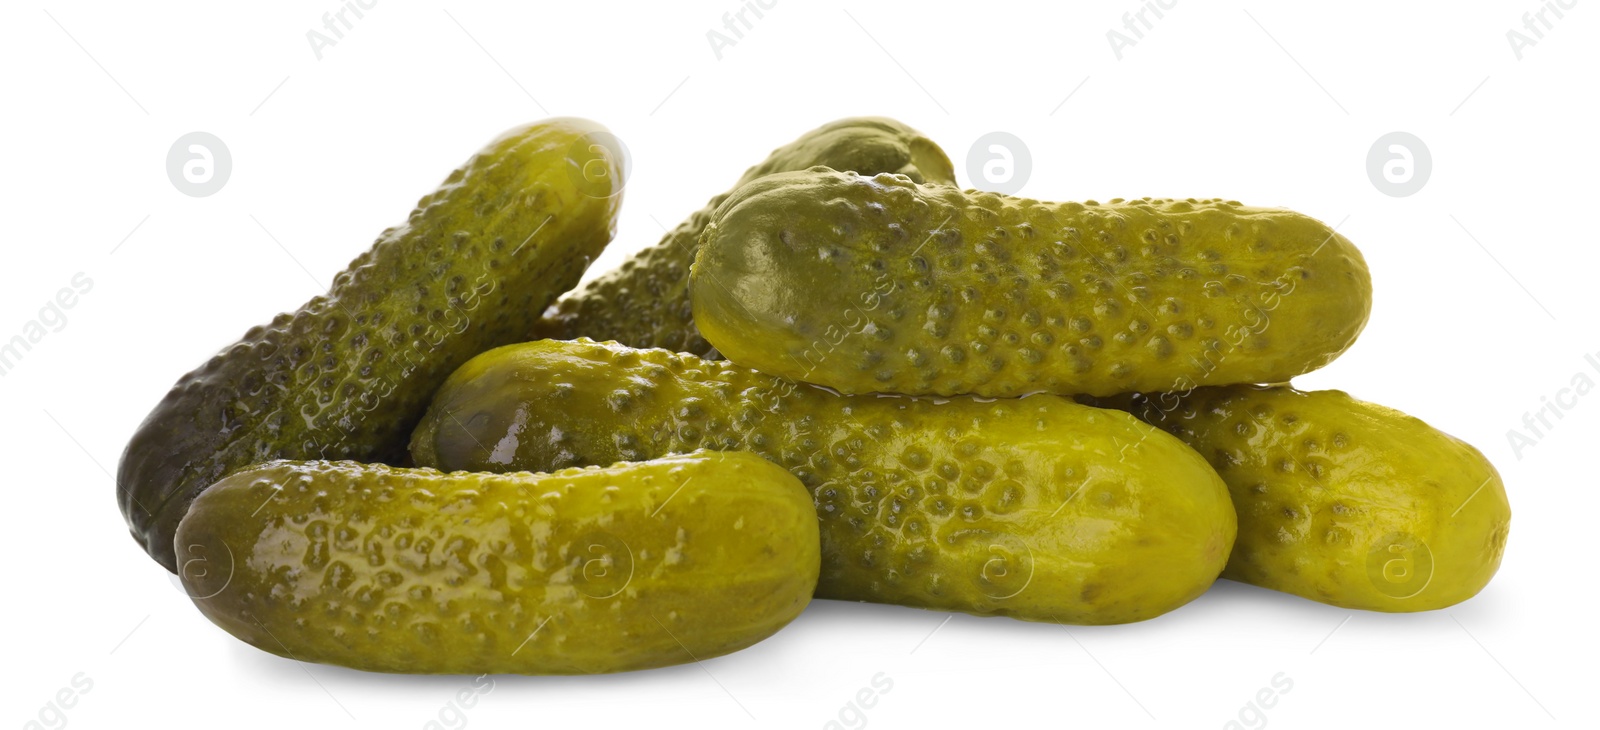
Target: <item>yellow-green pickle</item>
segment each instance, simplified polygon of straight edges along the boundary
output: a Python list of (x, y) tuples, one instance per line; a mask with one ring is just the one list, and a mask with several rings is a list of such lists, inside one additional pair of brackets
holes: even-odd
[(1156, 394), (1095, 400), (1097, 404), (1120, 407), (1178, 437), (1208, 459), (1228, 485), (1238, 514), (1238, 538), (1223, 576), (1342, 607), (1393, 612), (1425, 611), (1447, 607), (1472, 597), (1486, 585), (1500, 565), (1509, 529), (1510, 511), (1501, 476), (1477, 449), (1397, 410), (1359, 401), (1337, 390), (1304, 392), (1285, 386), (1200, 388), (1186, 394)]
[(236, 472), (199, 495), (175, 535), (182, 582), (199, 609), (219, 627), (262, 650), (291, 658), (382, 672), (567, 674), (613, 672), (684, 663), (737, 651), (769, 636), (797, 616), (810, 600), (819, 570), (819, 536), (809, 496), (794, 477), (763, 459), (744, 453), (701, 452), (640, 463), (572, 469), (550, 474), (456, 474), (345, 462), (273, 462)]
[(703, 235), (690, 284), (696, 326), (724, 357), (751, 368), (852, 393), (965, 394), (1006, 397), (1040, 391), (1101, 396), (1133, 391), (1180, 391), (1199, 385), (1282, 381), (1323, 366), (1351, 345), (1368, 320), (1371, 280), (1359, 250), (1328, 226), (1292, 211), (1250, 207), (1224, 200), (1112, 200), (1107, 203), (1053, 203), (820, 168), (756, 179), (723, 201)]
[(541, 341), (497, 348), (466, 363), (444, 383), (411, 441), (417, 465), (472, 471), (541, 470), (648, 458), (700, 448), (752, 452), (788, 469), (811, 491), (823, 535), (818, 597), (882, 602), (1042, 621), (1103, 624), (1148, 620), (1203, 594), (1221, 571), (1235, 537), (1235, 516), (1224, 485), (1200, 456), (1177, 440), (1119, 411), (1090, 408), (1050, 394), (1004, 400), (847, 396), (777, 378), (735, 365), (657, 349), (639, 350), (612, 343)]
[(126, 446), (117, 475), (119, 504), (134, 537), (156, 561), (176, 572), (173, 532), (194, 495), (234, 470), (272, 459), (348, 459), (396, 463), (404, 457), (406, 439), (437, 385), (461, 363), (488, 348), (521, 340), (541, 310), (576, 282), (613, 236), (620, 197), (622, 151), (602, 125), (582, 119), (555, 118), (513, 129), (489, 144), (420, 201), (405, 222), (383, 232), (372, 247), (335, 278), (328, 293), (247, 332), (243, 338), (179, 380), (145, 420)]
[[(657, 347), (709, 357), (715, 351), (695, 330), (688, 291), (689, 273), (702, 232), (716, 208), (730, 193), (721, 193), (664, 236), (660, 242), (637, 253), (617, 268), (561, 299), (533, 329), (533, 338), (572, 339), (582, 336), (598, 340), (613, 340), (639, 348)], [(954, 171), (948, 157), (937, 145), (917, 131), (897, 121), (880, 117), (854, 117), (830, 122), (773, 151), (765, 161), (747, 170), (734, 187), (773, 173), (802, 170), (818, 165), (868, 174), (889, 173), (903, 175), (912, 181), (955, 185)]]

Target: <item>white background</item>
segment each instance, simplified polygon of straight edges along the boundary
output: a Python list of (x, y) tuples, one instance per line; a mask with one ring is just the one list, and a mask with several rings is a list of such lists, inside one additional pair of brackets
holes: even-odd
[[(1594, 726), (1596, 437), (1600, 437), (1600, 397), (1563, 398), (1562, 418), (1518, 454), (1507, 434), (1579, 376), (1600, 380), (1584, 355), (1600, 351), (1595, 301), (1597, 8), (1579, 2), (1517, 58), (1506, 37), (1538, 3), (1178, 3), (1117, 58), (1106, 35), (1137, 2), (1055, 3), (779, 3), (718, 60), (706, 36), (739, 1), (415, 5), (381, 1), (317, 59), (305, 36), (337, 2), (275, 3), (6, 3), (0, 15), (4, 227), (0, 340), (11, 339), (80, 271), (94, 286), (0, 382), (6, 489), (3, 720), (11, 728), (36, 720), (63, 687), (93, 682), (64, 712), (71, 727), (421, 727), (441, 714), (456, 726), (569, 726), (578, 722), (655, 727), (992, 726), (1166, 727), (1505, 727)], [(1226, 581), (1182, 610), (1143, 624), (1085, 629), (822, 600), (776, 637), (736, 655), (674, 668), (594, 678), (501, 677), (460, 719), (446, 707), (471, 678), (386, 676), (293, 662), (257, 651), (210, 625), (124, 531), (111, 476), (126, 438), (175, 379), (255, 324), (301, 304), (480, 145), (507, 127), (551, 115), (581, 115), (605, 122), (634, 153), (618, 238), (590, 273), (593, 277), (648, 244), (778, 145), (834, 117), (893, 115), (940, 141), (965, 176), (967, 149), (984, 132), (1009, 131), (1028, 145), (1034, 168), (1022, 194), (1054, 200), (1212, 196), (1293, 208), (1335, 224), (1366, 253), (1376, 289), (1372, 320), (1360, 342), (1332, 366), (1296, 381), (1401, 408), (1479, 446), (1503, 472), (1515, 516), (1503, 568), (1481, 596), (1449, 610), (1409, 616), (1351, 612)], [(164, 171), (169, 145), (195, 129), (215, 134), (232, 150), (232, 177), (215, 196), (179, 194)], [(1382, 133), (1415, 133), (1432, 152), (1432, 177), (1415, 196), (1384, 196), (1366, 175), (1367, 150)], [(859, 716), (846, 708), (879, 673), (893, 685)], [(1293, 685), (1258, 715), (1245, 707), (1280, 674)]]

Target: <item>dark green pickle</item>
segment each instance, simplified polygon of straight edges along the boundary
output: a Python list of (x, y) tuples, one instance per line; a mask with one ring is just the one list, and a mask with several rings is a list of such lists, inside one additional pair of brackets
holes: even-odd
[(172, 535), (194, 495), (238, 468), (273, 459), (347, 459), (396, 463), (404, 457), (406, 439), (435, 389), (454, 368), (485, 349), (522, 339), (543, 308), (575, 283), (614, 235), (623, 159), (609, 151), (615, 144), (602, 126), (583, 119), (556, 118), (509, 130), (452, 173), (437, 191), (421, 199), (405, 223), (387, 230), (334, 281), (328, 293), (255, 329), (180, 380), (148, 416), (125, 448), (117, 478), (119, 503), (134, 537), (156, 561), (176, 572)]

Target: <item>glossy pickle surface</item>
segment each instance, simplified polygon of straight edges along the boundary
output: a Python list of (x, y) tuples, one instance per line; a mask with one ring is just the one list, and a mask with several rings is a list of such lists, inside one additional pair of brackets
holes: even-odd
[(1290, 210), (1248, 207), (1232, 201), (1149, 199), (1054, 203), (821, 168), (766, 177), (745, 185), (721, 203), (703, 235), (690, 286), (697, 327), (724, 356), (748, 367), (850, 393), (881, 392), (1008, 397), (1034, 392), (1109, 395), (1125, 392), (1182, 390), (1197, 385), (1284, 381), (1328, 363), (1353, 343), (1370, 314), (1371, 280), (1359, 250), (1328, 226)]
[(239, 340), (178, 381), (140, 426), (123, 453), (117, 477), (119, 504), (134, 537), (154, 559), (175, 572), (172, 536), (191, 499), (233, 470), (273, 459), (347, 459), (396, 463), (404, 457), (406, 439), (438, 384), (463, 361), (491, 347), (522, 339), (542, 309), (576, 282), (614, 234), (623, 159), (606, 151), (611, 139), (603, 126), (580, 118), (554, 118), (507, 131), (450, 174), (438, 190), (422, 198), (404, 223), (384, 231), (372, 247), (336, 276), (328, 293), (249, 331)]
[(347, 462), (272, 462), (235, 473), (199, 495), (176, 535), (183, 584), (201, 612), (229, 633), (265, 651), (291, 658), (383, 672), (569, 674), (612, 672), (684, 663), (736, 651), (767, 637), (797, 616), (810, 600), (819, 566), (818, 531), (808, 495), (793, 477), (765, 460), (743, 453), (703, 452), (651, 461), (539, 474), (444, 473)]
[(1234, 538), (1235, 518), (1225, 488), (1204, 460), (1180, 442), (1118, 411), (1089, 408), (1049, 394), (1013, 400), (843, 396), (759, 373), (736, 365), (657, 349), (640, 350), (607, 343), (542, 341), (502, 347), (472, 359), (446, 381), (412, 439), (414, 462), (449, 470), (550, 469), (656, 456), (700, 448), (751, 451), (789, 469), (811, 491), (821, 524), (823, 562), (817, 596), (890, 603), (1043, 621), (1100, 624), (1144, 620), (1178, 607), (1204, 592), (1220, 572)]
[(1228, 484), (1239, 517), (1238, 535), (1225, 577), (1348, 608), (1395, 612), (1434, 610), (1459, 603), (1478, 593), (1498, 570), (1509, 532), (1510, 510), (1501, 476), (1479, 450), (1400, 411), (1355, 399), (1338, 390), (1302, 391), (1286, 386), (1237, 386), (1197, 389), (1187, 394), (1156, 394), (1095, 401), (1123, 408), (1178, 437), (1204, 456)]

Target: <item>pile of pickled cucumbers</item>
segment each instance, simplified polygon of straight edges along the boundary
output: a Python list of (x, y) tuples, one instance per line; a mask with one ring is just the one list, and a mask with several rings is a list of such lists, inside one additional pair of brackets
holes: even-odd
[(1370, 316), (1371, 280), (1364, 257), (1344, 235), (1303, 214), (1213, 198), (1049, 202), (958, 188), (950, 160), (935, 142), (894, 119), (857, 117), (829, 123), (777, 149), (656, 243), (580, 289), (579, 279), (615, 235), (626, 162), (616, 138), (594, 121), (558, 117), (510, 130), (478, 152), (336, 277), (328, 293), (257, 327), (177, 382), (130, 439), (116, 475), (120, 506), (136, 542), (179, 579), (201, 613), (232, 635), (271, 654), (380, 672), (590, 674), (667, 666), (734, 652), (779, 631), (817, 596), (1076, 625), (1145, 621), (1185, 605), (1223, 577), (1345, 608), (1395, 612), (1437, 610), (1473, 597), (1499, 568), (1511, 515), (1500, 475), (1479, 451), (1414, 417), (1334, 391), (1297, 391), (1288, 381), (1325, 365), (1352, 346)]

